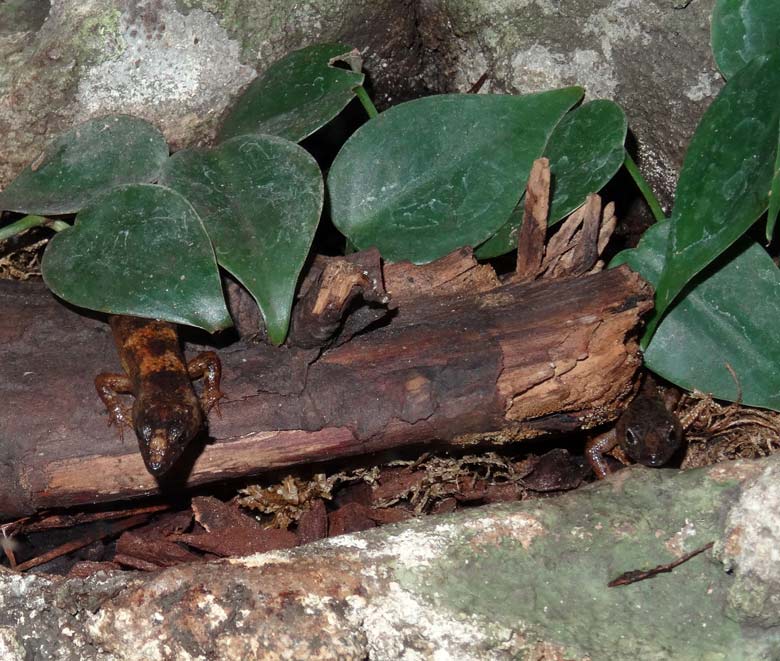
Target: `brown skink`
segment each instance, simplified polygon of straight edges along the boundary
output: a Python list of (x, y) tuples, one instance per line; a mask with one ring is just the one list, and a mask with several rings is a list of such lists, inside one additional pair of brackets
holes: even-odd
[[(203, 352), (187, 364), (180, 348), (176, 328), (172, 323), (135, 317), (114, 315), (109, 318), (114, 339), (125, 374), (101, 374), (96, 377), (95, 384), (98, 394), (109, 412), (109, 424), (118, 424), (121, 436), (123, 424), (134, 428), (146, 467), (153, 476), (161, 476), (173, 466), (188, 444), (199, 432), (203, 426), (207, 413), (223, 395), (220, 391), (221, 363), (213, 351)], [(119, 394), (131, 394), (135, 397), (131, 415), (120, 401)], [(191, 379), (204, 378), (204, 385), (200, 400), (194, 391)]]
[(591, 439), (586, 446), (586, 456), (598, 478), (602, 479), (612, 472), (603, 455), (618, 446), (632, 460), (647, 466), (658, 467), (664, 465), (674, 454), (682, 443), (683, 431), (679, 420), (666, 406), (654, 385), (647, 378), (637, 395), (619, 418), (613, 429)]

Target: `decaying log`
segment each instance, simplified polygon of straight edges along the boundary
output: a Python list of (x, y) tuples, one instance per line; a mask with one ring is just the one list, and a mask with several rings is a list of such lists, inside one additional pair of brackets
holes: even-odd
[[(651, 307), (651, 288), (625, 267), (579, 278), (506, 285), (487, 291), (407, 298), (385, 323), (325, 352), (242, 342), (220, 350), (224, 369), (222, 419), (210, 416), (210, 435), (193, 444), (176, 472), (158, 485), (145, 469), (131, 434), (121, 443), (91, 385), (95, 374), (119, 366), (106, 324), (77, 313), (54, 299), (39, 283), (0, 282), (2, 362), (0, 366), (0, 516), (7, 518), (46, 508), (122, 499), (228, 478), (244, 477), (264, 471), (440, 440), (458, 445), (488, 440), (499, 443), (598, 424), (613, 417), (630, 391), (632, 377), (640, 361), (635, 336), (641, 315)], [(462, 275), (479, 273), (478, 267), (454, 269)]]
[[(177, 566), (152, 573), (126, 572), (97, 573), (86, 580), (0, 573), (0, 646), (7, 658), (74, 658), (103, 661), (195, 658), (231, 660), (260, 659), (400, 659), (415, 658), (560, 660), (609, 659), (776, 659), (780, 570), (774, 556), (780, 540), (780, 466), (777, 455), (766, 460), (733, 462), (687, 472), (633, 467), (597, 484), (555, 498), (479, 508), (338, 537), (295, 549), (226, 560)], [(650, 569), (683, 558), (699, 548), (705, 550), (665, 574), (612, 589), (607, 584), (625, 571)]]
[(299, 290), (298, 300), (294, 306), (290, 332), (287, 342), (288, 346), (303, 348), (321, 348), (345, 342), (395, 309), (396, 304), (391, 302), (384, 288), (380, 255), (377, 249), (368, 250), (341, 257), (316, 256)]

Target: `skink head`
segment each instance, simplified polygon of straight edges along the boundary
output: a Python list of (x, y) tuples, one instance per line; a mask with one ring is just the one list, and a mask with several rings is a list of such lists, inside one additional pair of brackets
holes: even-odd
[(135, 419), (137, 436), (140, 450), (148, 471), (155, 476), (160, 476), (167, 472), (177, 461), (189, 443), (201, 428), (202, 419), (199, 407), (180, 403), (158, 403), (140, 408)]
[(679, 425), (667, 424), (651, 430), (645, 430), (642, 438), (638, 437), (638, 430), (629, 427), (624, 448), (631, 459), (646, 466), (657, 467), (664, 465), (675, 453), (682, 443), (682, 433)]

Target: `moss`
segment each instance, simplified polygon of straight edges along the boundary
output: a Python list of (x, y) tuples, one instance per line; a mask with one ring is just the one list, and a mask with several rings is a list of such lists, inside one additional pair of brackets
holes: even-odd
[(103, 12), (90, 15), (83, 20), (73, 38), (72, 42), (76, 49), (83, 54), (82, 64), (95, 65), (107, 60), (115, 59), (124, 52), (126, 46), (122, 34), (121, 19), (122, 13), (117, 8), (108, 8)]
[[(676, 555), (702, 546), (720, 537), (719, 513), (713, 504), (723, 501), (722, 491), (733, 488), (730, 483), (716, 483), (695, 472), (681, 474), (677, 479), (662, 479), (661, 471), (645, 471), (622, 482), (614, 481), (611, 490), (600, 485), (589, 496), (564, 497), (533, 512), (546, 532), (535, 536), (530, 544), (507, 536), (496, 544), (477, 532), (455, 542), (428, 567), (397, 570), (400, 584), (456, 617), (474, 615), (523, 633), (531, 645), (539, 639), (562, 645), (573, 655), (618, 659), (674, 659), (740, 660), (746, 643), (744, 630), (726, 615), (727, 592), (734, 580), (705, 552), (667, 573), (628, 586), (609, 588), (606, 583), (627, 570), (651, 568), (674, 560)], [(649, 516), (637, 518), (636, 512), (646, 512)]]

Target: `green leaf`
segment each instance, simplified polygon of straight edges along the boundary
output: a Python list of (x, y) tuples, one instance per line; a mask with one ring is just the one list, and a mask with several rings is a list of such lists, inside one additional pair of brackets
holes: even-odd
[(214, 244), (218, 262), (241, 282), (256, 300), (265, 319), (269, 337), (274, 344), (282, 344), (287, 333), (297, 281), (308, 254), (322, 209), (324, 189), (321, 173), (314, 159), (298, 145), (275, 136), (243, 135), (232, 139), (211, 150), (189, 150), (177, 152), (168, 162), (160, 181), (177, 190), (190, 200), (202, 218)]
[(770, 190), (767, 218), (766, 231), (766, 239), (768, 243), (772, 240), (775, 226), (780, 209), (780, 126), (778, 132), (778, 144), (773, 175)]
[(219, 273), (210, 240), (199, 217), (187, 200), (173, 190), (152, 184), (132, 184), (115, 188), (96, 199), (78, 214), (74, 226), (55, 235), (48, 244), (42, 263), (42, 274), (47, 285), (55, 294), (72, 304), (97, 311), (159, 319), (195, 326), (211, 332), (230, 326), (232, 322), (225, 306)]
[(711, 39), (713, 53), (718, 66), (724, 77), (730, 78), (754, 57), (770, 54), (780, 48), (780, 3), (776, 0), (717, 0), (712, 16)]
[[(627, 121), (622, 109), (612, 101), (596, 100), (585, 104), (567, 114), (555, 128), (544, 151), (545, 156), (549, 159), (552, 178), (552, 193), (548, 225), (552, 226), (583, 204), (588, 194), (598, 192), (614, 175), (623, 163)], [(514, 210), (507, 222), (486, 242), (475, 251), (477, 258), (484, 259), (498, 256), (516, 248), (517, 232), (522, 221), (522, 208)]]
[(549, 218), (549, 225), (557, 223), (583, 204), (588, 194), (596, 193), (609, 182), (622, 165), (624, 158), (624, 146), (627, 130), (627, 121), (623, 110), (614, 102), (607, 100), (594, 100), (581, 106), (566, 115), (554, 130), (544, 152), (549, 159), (552, 178), (552, 199)]
[(47, 216), (77, 212), (89, 203), (92, 198), (120, 184), (154, 182), (169, 153), (168, 145), (160, 132), (149, 123), (139, 118), (126, 115), (111, 115), (84, 122), (56, 138), (0, 195), (0, 209)]
[(465, 245), (477, 246), (496, 232), (520, 199), (534, 159), (539, 158), (552, 130), (567, 110), (581, 98), (583, 89), (574, 87), (523, 96), (480, 95), (441, 95), (422, 98), (395, 106), (360, 127), (343, 146), (332, 165), (328, 179), (332, 217), (336, 226), (360, 249), (376, 246), (386, 260), (408, 260), (419, 263), (431, 261)]
[[(742, 403), (780, 411), (780, 333), (780, 272), (764, 249), (747, 237), (743, 238), (693, 281), (663, 318), (644, 353), (645, 364), (654, 372), (683, 388), (710, 393), (718, 398), (737, 402), (741, 388)], [(636, 249), (620, 252), (609, 267), (625, 263), (655, 285), (662, 270), (671, 222), (667, 221), (648, 228)], [(727, 366), (733, 368), (739, 387)]]
[(508, 219), (496, 232), (496, 233), (474, 250), (474, 256), (478, 259), (484, 260), (500, 256), (517, 248), (518, 237), (518, 233), (522, 223), (524, 211), (524, 194), (517, 206), (512, 211)]
[(665, 268), (657, 287), (656, 308), (662, 313), (691, 279), (738, 239), (767, 208), (778, 143), (778, 122), (780, 118), (780, 52), (770, 58), (756, 58), (731, 78), (704, 115), (691, 141), (678, 182)]
[(350, 47), (339, 44), (317, 44), (291, 53), (270, 66), (264, 74), (252, 82), (237, 101), (225, 119), (218, 136), (219, 143), (239, 135), (253, 133), (270, 134), (283, 137), (294, 142), (299, 142), (333, 119), (355, 96), (354, 90), (363, 83), (364, 74), (332, 66), (330, 62), (348, 54)]

